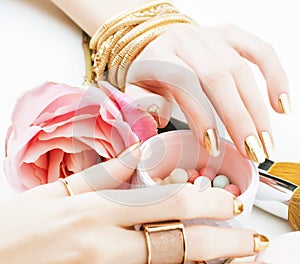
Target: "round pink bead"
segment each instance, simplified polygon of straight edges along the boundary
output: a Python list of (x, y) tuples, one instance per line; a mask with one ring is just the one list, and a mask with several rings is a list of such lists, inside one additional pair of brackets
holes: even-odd
[(223, 189), (228, 191), (237, 197), (238, 196), (242, 193), (241, 192), (238, 186), (234, 184), (230, 184), (228, 185)]
[(199, 178), (199, 172), (197, 170), (193, 169), (189, 169), (187, 170), (188, 178), (188, 182), (194, 183), (194, 181), (198, 176)]
[(202, 167), (200, 170), (200, 176), (204, 176), (208, 177), (212, 182), (213, 180), (216, 176), (216, 172), (214, 168), (213, 170), (213, 168), (209, 166), (204, 166), (206, 167)]

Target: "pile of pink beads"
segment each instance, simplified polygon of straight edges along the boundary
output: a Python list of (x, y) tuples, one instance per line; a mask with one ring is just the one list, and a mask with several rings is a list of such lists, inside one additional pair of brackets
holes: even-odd
[(180, 168), (175, 168), (168, 176), (163, 179), (157, 178), (153, 178), (154, 182), (161, 185), (166, 184), (185, 183), (189, 182), (195, 185), (200, 191), (204, 191), (206, 189), (211, 187), (222, 188), (228, 191), (234, 195), (239, 196), (241, 192), (238, 186), (234, 184), (232, 184), (227, 176), (221, 174), (217, 175), (217, 172), (212, 168), (207, 166), (200, 169), (199, 171), (195, 169), (187, 169), (187, 170)]

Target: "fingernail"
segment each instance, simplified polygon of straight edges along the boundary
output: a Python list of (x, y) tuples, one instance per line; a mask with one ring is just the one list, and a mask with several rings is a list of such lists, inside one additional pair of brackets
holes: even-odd
[(234, 215), (238, 215), (242, 213), (244, 208), (243, 204), (238, 198), (234, 197), (233, 198), (233, 213)]
[(220, 153), (219, 138), (215, 129), (211, 128), (207, 129), (204, 136), (204, 140), (205, 146), (206, 148), (213, 157), (217, 157)]
[(250, 136), (248, 136), (245, 141), (245, 146), (246, 152), (249, 158), (255, 162), (260, 163), (264, 162), (266, 158), (262, 145), (260, 141), (256, 136), (252, 135)]
[(279, 97), (278, 101), (281, 112), (287, 115), (291, 113), (290, 101), (288, 95), (286, 93), (282, 93)]
[(142, 142), (141, 140), (128, 147), (129, 148), (127, 148), (119, 154), (117, 156), (118, 158), (123, 157), (131, 153), (138, 148), (139, 148)]
[(259, 252), (267, 248), (269, 244), (269, 240), (266, 236), (259, 234), (255, 234), (253, 235), (254, 243), (254, 252)]
[(153, 104), (149, 106), (147, 110), (148, 113), (153, 117), (156, 122), (158, 127), (159, 127), (161, 123), (160, 120), (160, 109), (158, 105), (154, 104)]
[(264, 152), (266, 156), (266, 158), (270, 158), (268, 157), (272, 156), (273, 152), (273, 145), (271, 137), (269, 133), (270, 132), (264, 131), (263, 130), (260, 134), (260, 138), (262, 142), (264, 150)]

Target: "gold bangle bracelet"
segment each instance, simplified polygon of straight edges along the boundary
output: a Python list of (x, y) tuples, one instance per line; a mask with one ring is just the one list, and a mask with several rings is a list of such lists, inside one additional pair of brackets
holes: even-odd
[[(195, 21), (189, 17), (180, 13), (172, 4), (172, 2), (165, 0), (155, 0), (153, 1), (148, 1), (113, 17), (101, 27), (96, 32), (90, 41), (90, 49), (93, 49), (92, 61), (93, 65), (93, 70), (96, 81), (103, 80), (107, 80), (113, 85), (124, 92), (126, 81), (126, 77), (129, 65), (141, 52), (149, 43), (175, 24), (187, 24), (198, 25)], [(107, 74), (104, 72), (108, 70)]]
[(155, 0), (153, 1), (149, 1), (143, 4), (141, 4), (134, 8), (126, 10), (120, 14), (117, 14), (117, 15), (113, 17), (95, 32), (90, 41), (90, 48), (94, 50), (101, 35), (103, 35), (106, 30), (110, 28), (121, 20), (130, 16), (134, 16), (139, 17), (147, 15), (152, 14), (155, 16), (157, 12), (161, 7), (166, 5), (173, 6), (171, 2), (170, 1), (162, 0)]
[(105, 47), (103, 49), (99, 49), (93, 56), (93, 71), (94, 71), (96, 75), (96, 79), (102, 79), (102, 77), (109, 59), (111, 52), (111, 47), (114, 47), (121, 37), (125, 34), (129, 32), (132, 28), (123, 28), (125, 29), (121, 30), (116, 34), (111, 39), (108, 44), (104, 44)]
[(146, 46), (152, 41), (168, 29), (171, 25), (170, 24), (162, 26), (155, 28), (147, 32), (143, 35), (134, 40), (124, 51), (124, 56), (119, 65), (117, 68), (116, 77), (115, 75), (116, 81), (116, 87), (117, 87), (122, 91), (126, 90), (125, 89), (126, 81), (126, 77), (129, 65)]
[[(143, 27), (136, 27), (139, 29), (135, 31), (135, 33), (131, 38), (127, 40), (126, 44), (128, 44), (135, 39), (144, 33), (145, 33), (151, 29), (151, 30), (165, 25), (179, 23), (184, 23), (197, 25), (195, 21), (184, 15), (174, 14), (176, 15), (170, 15), (161, 20), (158, 20), (157, 24), (155, 19), (150, 25), (152, 26), (146, 29), (145, 31)], [(113, 52), (112, 52), (110, 57), (110, 61), (108, 64), (108, 68), (109, 68), (113, 65), (115, 66), (119, 64), (115, 62), (123, 58), (127, 52), (128, 51), (124, 51), (126, 46), (121, 50), (118, 50), (118, 52), (113, 54)]]
[(125, 29), (126, 27), (133, 28), (133, 27), (145, 22), (146, 21), (150, 19), (149, 17), (137, 17), (139, 18), (135, 18), (128, 20), (128, 19), (124, 21), (123, 19), (110, 28), (105, 32), (101, 36), (98, 41), (95, 49), (98, 50), (103, 42), (112, 35), (116, 34), (121, 30)]
[(137, 26), (127, 34), (122, 37), (119, 41), (114, 47), (111, 52), (111, 56), (112, 58), (117, 54), (131, 41), (147, 31), (164, 24), (169, 23), (176, 22), (181, 20), (184, 24), (189, 19), (191, 24), (192, 23), (191, 19), (184, 15), (179, 13), (174, 14), (174, 13), (170, 14), (165, 14), (153, 19), (147, 21)]

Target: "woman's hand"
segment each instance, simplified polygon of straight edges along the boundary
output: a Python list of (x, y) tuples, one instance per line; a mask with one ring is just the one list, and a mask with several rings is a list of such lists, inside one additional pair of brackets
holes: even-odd
[[(235, 216), (236, 202), (230, 193), (221, 189), (212, 188), (200, 193), (192, 184), (180, 185), (170, 185), (128, 190), (109, 190), (95, 191), (105, 188), (114, 188), (119, 179), (127, 180), (138, 162), (139, 150), (135, 149), (131, 152), (97, 166), (97, 170), (73, 175), (67, 178), (68, 183), (75, 195), (68, 198), (65, 186), (59, 181), (33, 188), (0, 205), (1, 209), (1, 219), (0, 234), (2, 238), (0, 244), (0, 263), (28, 263), (32, 264), (49, 263), (146, 263), (147, 255), (146, 241), (143, 232), (135, 230), (133, 226), (145, 223), (169, 220), (199, 218), (229, 219)], [(187, 246), (187, 260), (207, 260), (221, 257), (242, 256), (253, 255), (266, 244), (260, 242), (260, 235), (254, 239), (255, 232), (251, 230), (223, 228), (200, 225), (194, 225), (185, 227)], [(168, 259), (162, 259), (162, 263), (168, 263)]]
[[(247, 61), (256, 64), (266, 80), (270, 102), (275, 112), (288, 114), (290, 110), (288, 96), (288, 80), (281, 64), (272, 46), (258, 38), (234, 26), (228, 25), (213, 28), (199, 27), (179, 23), (147, 45), (130, 67), (127, 77), (127, 82), (136, 84), (168, 99), (176, 101), (185, 115), (189, 125), (198, 139), (214, 156), (218, 154), (218, 144), (215, 121), (209, 104), (206, 100), (207, 97), (225, 125), (229, 134), (242, 155), (248, 157), (257, 162), (263, 162), (265, 158), (272, 154), (273, 142), (269, 114), (252, 72)], [(160, 119), (168, 120), (169, 113)], [(162, 127), (167, 122), (162, 122)]]

